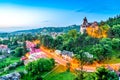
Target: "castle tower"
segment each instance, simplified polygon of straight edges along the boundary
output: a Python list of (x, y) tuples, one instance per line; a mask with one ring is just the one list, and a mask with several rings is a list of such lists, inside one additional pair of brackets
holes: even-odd
[(87, 26), (88, 26), (88, 22), (86, 16), (83, 20), (83, 24), (81, 25), (80, 30), (80, 31), (82, 35), (85, 31)]

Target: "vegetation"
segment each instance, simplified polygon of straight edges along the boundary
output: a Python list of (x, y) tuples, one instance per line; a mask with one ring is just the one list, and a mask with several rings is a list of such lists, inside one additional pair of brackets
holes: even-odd
[[(61, 72), (63, 73), (59, 73), (54, 76), (53, 75), (50, 79), (49, 77), (49, 80), (74, 80), (75, 79), (75, 75), (70, 72)], [(47, 78), (46, 80), (48, 80)]]
[[(20, 32), (16, 32), (9, 34), (5, 33), (1, 33), (0, 36), (3, 37), (8, 37), (8, 39), (6, 39), (0, 40), (0, 44), (8, 45), (11, 51), (9, 55), (6, 56), (5, 53), (4, 53), (0, 51), (0, 56), (4, 54), (6, 58), (0, 60), (0, 71), (4, 71), (1, 75), (16, 71), (21, 71), (26, 70), (27, 72), (27, 74), (23, 74), (22, 76), (22, 80), (43, 80), (41, 79), (48, 80), (75, 80), (113, 80), (118, 80), (118, 77), (116, 73), (109, 70), (103, 67), (97, 68), (96, 72), (91, 73), (87, 73), (83, 71), (83, 66), (86, 64), (91, 64), (95, 61), (99, 63), (119, 63), (120, 59), (120, 16), (118, 16), (114, 18), (110, 18), (109, 20), (102, 22), (99, 23), (99, 26), (97, 26), (98, 30), (92, 33), (94, 34), (95, 35), (90, 35), (92, 34), (89, 28), (87, 33), (82, 34), (78, 32), (79, 28), (79, 26), (78, 25), (74, 25), (69, 27), (62, 28), (64, 27), (56, 28), (53, 27), (49, 28), (45, 28), (32, 30), (26, 31), (24, 32), (32, 32), (34, 33), (21, 34), (17, 34), (19, 35), (15, 34)], [(24, 65), (18, 62), (20, 62), (20, 58), (28, 52), (28, 50), (25, 42), (28, 41), (26, 40), (31, 41), (39, 40), (40, 42), (41, 43), (37, 44), (35, 48), (39, 49), (41, 45), (42, 46), (54, 50), (65, 50), (70, 51), (74, 53), (74, 57), (80, 61), (80, 69), (81, 69), (78, 74), (79, 75), (74, 75), (74, 74), (70, 72), (70, 63), (67, 64), (67, 68), (62, 67), (58, 67), (56, 71), (51, 72), (51, 74), (47, 75), (47, 73), (51, 71), (55, 67), (55, 63), (54, 59), (52, 59), (42, 58), (35, 61), (29, 63), (25, 66), (22, 66)], [(52, 32), (66, 32), (63, 34), (59, 35), (55, 37), (53, 37), (50, 35), (46, 35), (47, 31), (48, 33), (48, 34)], [(14, 68), (13, 67), (6, 71), (3, 69), (14, 63), (16, 63), (17, 62), (20, 64)], [(86, 52), (94, 57), (91, 57), (91, 58), (85, 54)], [(95, 36), (99, 36), (99, 34), (102, 34), (102, 37), (97, 37)], [(65, 72), (66, 68), (68, 70)], [(59, 70), (60, 68), (61, 70), (61, 71)]]
[(0, 60), (0, 69), (1, 69), (8, 66), (8, 65), (12, 64), (16, 62), (19, 62), (20, 58), (12, 57), (7, 58), (2, 60)]
[(23, 48), (19, 47), (18, 46), (15, 50), (14, 56), (15, 55), (17, 57), (21, 57), (24, 53), (23, 52)]
[[(55, 64), (54, 65), (54, 60), (52, 59), (48, 59), (43, 58), (39, 59), (36, 61), (31, 62), (26, 65), (25, 69), (27, 70), (28, 74), (27, 74), (22, 78), (27, 79), (32, 78), (32, 80), (39, 80), (37, 79), (41, 80), (42, 79), (41, 75), (45, 72), (49, 71), (53, 68)], [(32, 76), (34, 77), (31, 77)]]
[(95, 73), (96, 75), (96, 80), (118, 80), (118, 77), (116, 73), (107, 69), (103, 68), (105, 67), (100, 67), (100, 69), (99, 67)]

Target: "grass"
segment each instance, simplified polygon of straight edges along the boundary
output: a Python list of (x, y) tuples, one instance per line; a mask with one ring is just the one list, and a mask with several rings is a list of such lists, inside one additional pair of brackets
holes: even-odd
[[(5, 59), (1, 60), (0, 67), (1, 69), (0, 70), (3, 69), (11, 64), (16, 63), (14, 62), (19, 62), (20, 60), (20, 58), (11, 56)], [(24, 65), (21, 66), (19, 66), (14, 69), (6, 71), (2, 71), (0, 74), (0, 76), (8, 74), (12, 72), (18, 71), (17, 72), (25, 70), (24, 69)]]
[(6, 58), (6, 61), (10, 63), (11, 64), (15, 62), (17, 62), (21, 59), (19, 57), (15, 57), (11, 56), (12, 57)]
[(59, 73), (64, 72), (65, 72), (67, 68), (65, 66), (59, 65), (57, 66), (51, 71), (47, 73), (42, 75), (42, 76), (44, 79), (45, 80), (50, 80), (48, 79), (52, 77), (53, 76), (54, 76)]
[(14, 70), (18, 72), (24, 71), (25, 67), (24, 65), (18, 67)]
[(46, 80), (74, 80), (75, 79), (75, 75), (70, 72), (61, 72), (63, 73), (59, 73), (55, 75), (48, 79)]
[(11, 56), (2, 60), (0, 60), (1, 64), (0, 62), (0, 69), (1, 69), (7, 66), (16, 62), (19, 62), (20, 60), (21, 59), (17, 57), (13, 57)]
[(0, 74), (0, 76), (1, 76), (14, 72), (19, 72), (24, 71), (24, 65), (22, 66), (20, 66), (14, 69), (10, 70), (7, 71)]
[(120, 54), (120, 50), (113, 50), (112, 53), (112, 58), (109, 60), (107, 60), (103, 63), (111, 64), (120, 63), (120, 57), (119, 59)]

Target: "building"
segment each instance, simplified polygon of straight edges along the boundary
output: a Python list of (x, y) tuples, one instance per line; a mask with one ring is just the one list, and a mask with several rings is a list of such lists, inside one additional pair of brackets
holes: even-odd
[(83, 22), (80, 28), (80, 31), (82, 35), (85, 31), (86, 32), (87, 27), (91, 27), (94, 28), (98, 26), (98, 23), (96, 21), (92, 23), (88, 23), (88, 21), (86, 17), (83, 19)]
[(1, 44), (0, 47), (0, 52), (5, 53), (10, 53), (10, 50), (7, 45), (5, 45)]

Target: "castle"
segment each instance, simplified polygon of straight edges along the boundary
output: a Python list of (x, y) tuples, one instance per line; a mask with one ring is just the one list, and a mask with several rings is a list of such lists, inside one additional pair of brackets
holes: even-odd
[(86, 16), (83, 20), (83, 22), (80, 28), (80, 30), (81, 34), (85, 33), (87, 28), (87, 27), (91, 27), (94, 28), (98, 26), (98, 23), (96, 21), (92, 23), (88, 23)]

